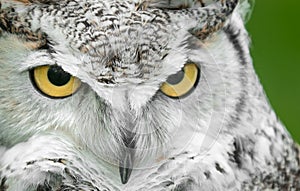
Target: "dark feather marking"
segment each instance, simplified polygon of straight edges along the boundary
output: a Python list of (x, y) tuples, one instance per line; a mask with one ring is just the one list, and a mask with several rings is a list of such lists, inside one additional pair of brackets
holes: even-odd
[(237, 51), (237, 56), (239, 57), (241, 65), (245, 65), (247, 64), (245, 51), (244, 50), (238, 37), (241, 35), (241, 31), (239, 30), (235, 30), (232, 25), (228, 25), (230, 26), (224, 28), (224, 32), (225, 32), (228, 38), (233, 45), (236, 51)]
[(59, 0), (28, 0), (28, 2), (39, 4), (56, 4), (60, 2)]
[(172, 181), (166, 181), (165, 183), (165, 187), (169, 187), (174, 185), (174, 182)]
[(6, 185), (7, 178), (5, 177), (4, 176), (1, 180), (0, 187), (0, 191), (6, 191), (8, 189), (8, 185)]
[(227, 172), (221, 167), (219, 163), (216, 162), (215, 165), (216, 170), (223, 174)]
[(204, 174), (206, 178), (206, 179), (210, 179), (211, 175), (210, 171), (205, 171)]
[(248, 62), (247, 61), (245, 52), (238, 37), (240, 36), (240, 30), (236, 30), (231, 24), (223, 29), (229, 40), (233, 45), (233, 46), (236, 51), (236, 56), (239, 57), (240, 63), (242, 67), (241, 66), (240, 73), (240, 79), (241, 87), (244, 88), (241, 92), (239, 96), (238, 101), (235, 106), (235, 112), (231, 117), (229, 124), (230, 127), (236, 127), (239, 123), (241, 114), (245, 112), (244, 111), (246, 104), (247, 97), (248, 93), (246, 88), (247, 86), (248, 79), (246, 77), (246, 70)]
[(52, 189), (52, 188), (46, 181), (44, 185), (40, 185), (37, 187), (37, 191), (51, 191)]
[(30, 161), (26, 162), (27, 167), (28, 166), (33, 164), (37, 162), (37, 160), (32, 160), (34, 161)]
[(175, 191), (189, 191), (194, 190), (193, 187), (195, 184), (195, 180), (191, 177), (182, 177), (184, 180), (177, 185), (176, 186), (174, 190)]
[(232, 153), (228, 152), (229, 158), (230, 156), (229, 160), (232, 162), (236, 163), (237, 167), (240, 168), (242, 167), (242, 153), (243, 151), (242, 144), (238, 139), (234, 139), (234, 142), (233, 143), (234, 149)]

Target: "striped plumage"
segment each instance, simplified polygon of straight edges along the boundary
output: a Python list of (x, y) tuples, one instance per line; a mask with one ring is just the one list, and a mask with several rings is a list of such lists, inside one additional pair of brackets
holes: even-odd
[[(100, 190), (104, 191), (131, 190), (153, 191), (164, 190), (185, 191), (213, 190), (300, 190), (300, 162), (299, 149), (270, 106), (254, 70), (249, 52), (249, 39), (243, 23), (250, 12), (250, 1), (244, 0), (162, 0), (0, 0), (0, 190)], [(79, 89), (60, 99), (54, 98), (37, 89), (42, 87), (35, 82), (36, 68), (47, 66), (57, 66), (82, 82)], [(166, 96), (161, 86), (189, 63), (196, 65), (200, 74), (193, 90), (178, 99)]]

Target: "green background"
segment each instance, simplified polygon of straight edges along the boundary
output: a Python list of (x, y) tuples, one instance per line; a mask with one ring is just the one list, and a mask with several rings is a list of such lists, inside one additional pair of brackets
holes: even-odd
[(281, 2), (274, 0), (256, 0), (252, 16), (247, 25), (252, 41), (252, 45), (251, 49), (254, 65), (266, 92), (272, 105), (280, 119), (287, 127), (296, 141), (300, 142), (300, 128), (299, 124), (300, 118), (300, 50), (300, 14), (299, 10), (300, 4), (300, 0), (285, 0)]

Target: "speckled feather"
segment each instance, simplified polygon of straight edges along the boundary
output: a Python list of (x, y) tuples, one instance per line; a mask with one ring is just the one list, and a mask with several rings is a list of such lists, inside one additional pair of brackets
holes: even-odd
[[(181, 7), (183, 2), (175, 1), (176, 7), (172, 5), (174, 1), (158, 1), (134, 2), (124, 1), (100, 2), (96, 0), (94, 1), (60, 1), (62, 2), (41, 1), (42, 5), (38, 6), (29, 4), (27, 10), (22, 13), (18, 13), (10, 7), (6, 8), (1, 11), (1, 24), (3, 29), (15, 34), (19, 34), (29, 41), (38, 41), (36, 47), (43, 46), (46, 42), (47, 35), (40, 30), (56, 30), (66, 36), (65, 43), (69, 42), (71, 47), (79, 50), (90, 55), (89, 62), (94, 63), (102, 62), (99, 58), (107, 60), (106, 65), (102, 66), (93, 66), (98, 70), (94, 70), (95, 76), (99, 81), (104, 81), (108, 83), (115, 83), (117, 75), (121, 77), (128, 76), (132, 78), (139, 76), (150, 78), (157, 74), (153, 71), (153, 67), (159, 67), (157, 63), (164, 57), (169, 48), (167, 43), (172, 37), (172, 31), (185, 28), (202, 40), (221, 28), (226, 20), (226, 18), (232, 11), (237, 4), (237, 0), (224, 2), (220, 2), (221, 9), (211, 8), (205, 9), (201, 8), (199, 9), (195, 8), (191, 11), (182, 10), (174, 11), (159, 9), (161, 7), (167, 8), (171, 6), (172, 8)], [(120, 63), (121, 58), (131, 57), (134, 54), (134, 64), (130, 63)], [(178, 21), (178, 16), (191, 21), (191, 25)], [(143, 35), (143, 43), (137, 42), (133, 39)], [(188, 7), (194, 7), (198, 1), (192, 1)], [(151, 66), (149, 60), (155, 60), (155, 66)], [(130, 40), (131, 46), (123, 46)], [(48, 28), (48, 24), (52, 25), (51, 29), (43, 29), (44, 27)], [(151, 58), (147, 55), (152, 55)]]
[[(21, 190), (99, 190), (103, 191), (136, 190), (158, 191), (163, 190), (183, 191), (216, 190), (300, 190), (300, 162), (299, 149), (270, 106), (253, 68), (249, 50), (249, 40), (243, 21), (251, 10), (248, 0), (224, 0), (104, 0), (0, 0), (0, 173), (1, 177), (0, 190), (16, 191)], [(83, 82), (82, 87), (73, 96), (63, 99), (53, 100), (42, 95), (33, 87), (28, 74), (31, 69), (43, 65), (58, 65)], [(158, 87), (171, 75), (179, 71), (186, 62), (195, 62), (201, 70), (201, 77), (198, 85), (190, 95), (181, 99), (172, 99), (162, 94)], [(136, 145), (134, 170), (127, 184), (121, 184), (118, 168), (126, 144), (123, 140), (129, 130), (134, 133), (133, 139)]]

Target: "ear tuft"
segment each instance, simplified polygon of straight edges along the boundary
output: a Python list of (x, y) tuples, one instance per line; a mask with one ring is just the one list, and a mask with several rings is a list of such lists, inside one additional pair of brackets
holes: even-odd
[[(1, 36), (4, 32), (15, 35), (22, 39), (28, 48), (35, 49), (40, 47), (46, 44), (46, 40), (47, 38), (45, 34), (38, 29), (39, 30), (32, 31), (31, 25), (30, 21), (26, 20), (23, 16), (24, 13), (19, 13), (18, 10), (19, 9), (25, 10), (26, 4), (25, 0), (12, 0), (8, 1), (3, 1), (6, 3), (3, 7), (0, 0), (0, 34)], [(25, 6), (23, 4), (24, 2)]]
[(239, 4), (237, 10), (238, 8), (238, 11), (245, 23), (249, 21), (255, 4), (255, 0), (240, 0)]

